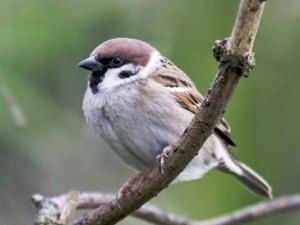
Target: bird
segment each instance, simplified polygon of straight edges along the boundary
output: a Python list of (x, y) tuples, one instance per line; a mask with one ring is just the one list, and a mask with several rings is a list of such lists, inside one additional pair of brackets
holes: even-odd
[[(80, 62), (78, 66), (90, 71), (82, 106), (86, 121), (104, 141), (112, 151), (114, 151), (125, 164), (142, 173), (146, 173), (158, 163), (162, 166), (171, 148), (179, 138), (191, 121), (204, 98), (200, 93), (191, 79), (171, 61), (150, 44), (140, 40), (128, 38), (115, 38), (106, 41), (97, 46), (87, 58)], [(233, 176), (255, 194), (268, 198), (272, 198), (272, 188), (265, 179), (252, 169), (235, 157), (231, 152), (231, 148), (236, 146), (235, 142), (232, 137), (230, 128), (223, 116), (197, 154), (184, 170), (178, 175), (174, 182), (178, 182), (199, 179), (210, 170), (215, 169)]]

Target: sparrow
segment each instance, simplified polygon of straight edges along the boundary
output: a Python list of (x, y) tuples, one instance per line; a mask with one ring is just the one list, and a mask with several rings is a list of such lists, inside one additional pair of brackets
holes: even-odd
[[(162, 165), (170, 147), (174, 145), (191, 121), (204, 98), (199, 92), (190, 78), (173, 63), (148, 43), (139, 40), (126, 38), (116, 38), (104, 42), (94, 49), (89, 57), (79, 63), (79, 67), (89, 70), (88, 82), (83, 101), (83, 111), (87, 122), (125, 163), (142, 173), (146, 173), (157, 164), (157, 159)], [(199, 152), (182, 172), (178, 176), (174, 182), (191, 180), (200, 178), (206, 173), (214, 168), (233, 176), (253, 192), (263, 197), (272, 198), (272, 190), (268, 182), (252, 169), (234, 157), (229, 148), (236, 146), (231, 134), (230, 127), (224, 118), (221, 118), (214, 131), (202, 146)]]

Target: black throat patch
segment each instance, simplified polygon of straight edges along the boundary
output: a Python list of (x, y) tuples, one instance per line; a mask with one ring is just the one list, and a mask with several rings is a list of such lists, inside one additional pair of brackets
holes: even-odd
[(97, 94), (99, 90), (98, 89), (98, 85), (103, 81), (105, 73), (106, 73), (107, 69), (102, 70), (104, 71), (94, 71), (90, 74), (89, 79), (89, 86), (93, 94)]

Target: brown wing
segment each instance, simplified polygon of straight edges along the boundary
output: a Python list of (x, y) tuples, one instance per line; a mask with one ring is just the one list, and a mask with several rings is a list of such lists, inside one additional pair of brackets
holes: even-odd
[[(195, 114), (202, 101), (203, 101), (203, 97), (198, 91), (193, 83), (185, 73), (179, 69), (171, 62), (167, 58), (164, 61), (164, 66), (160, 69), (156, 73), (153, 78), (154, 80), (164, 86), (172, 89), (171, 93), (174, 95), (177, 101), (181, 107)], [(230, 146), (236, 146), (236, 145), (230, 133), (230, 128), (225, 119), (221, 118), (220, 122), (217, 125), (214, 131), (217, 135), (221, 138)]]

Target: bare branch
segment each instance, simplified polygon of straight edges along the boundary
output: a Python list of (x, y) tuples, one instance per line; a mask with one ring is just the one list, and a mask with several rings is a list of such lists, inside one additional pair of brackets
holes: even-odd
[[(132, 213), (132, 216), (139, 218), (146, 221), (161, 225), (188, 225), (188, 219), (182, 216), (177, 216), (169, 212), (165, 211), (162, 210), (152, 205), (148, 204), (146, 204), (136, 211)], [(79, 197), (79, 201), (78, 208), (84, 209), (85, 208), (94, 208), (98, 207), (103, 204), (108, 203), (116, 198), (115, 197), (114, 195), (110, 194), (93, 193), (85, 192), (86, 193), (82, 193)]]
[[(239, 224), (242, 222), (251, 221), (259, 218), (265, 216), (281, 212), (289, 211), (300, 208), (300, 194), (293, 195), (282, 197), (250, 206), (236, 211), (232, 213), (212, 219), (200, 221), (191, 221), (184, 217), (177, 216), (171, 213), (147, 204), (132, 214), (134, 216), (143, 220), (159, 225), (232, 225)], [(112, 194), (105, 194), (89, 192), (77, 193), (79, 192), (71, 192), (71, 193), (47, 199), (37, 194), (32, 197), (33, 202), (39, 210), (36, 225), (65, 225), (70, 224), (75, 209), (86, 209), (99, 207), (99, 206), (109, 202), (115, 198)], [(66, 210), (63, 208), (68, 208), (71, 210)]]
[(228, 50), (230, 54), (239, 54), (243, 56), (246, 56), (252, 52), (252, 50), (257, 32), (264, 8), (265, 0), (242, 0), (240, 4), (234, 27), (231, 36), (231, 41)]
[[(86, 209), (95, 208), (107, 203), (111, 201), (115, 198), (113, 194), (105, 194), (89, 192), (77, 193), (79, 192), (71, 192), (71, 193), (51, 198), (45, 198), (38, 194), (32, 195), (32, 200), (34, 204), (38, 210), (38, 215), (35, 221), (35, 225), (66, 225), (70, 224), (73, 215), (76, 209)], [(152, 205), (147, 204), (136, 211), (131, 215), (133, 216), (152, 223), (162, 225), (189, 225), (187, 218), (177, 216), (171, 213), (162, 210)]]
[(74, 191), (72, 192), (70, 192), (66, 201), (65, 204), (63, 204), (60, 216), (61, 223), (64, 225), (68, 225), (72, 222), (73, 218), (74, 215), (77, 207), (78, 206), (79, 196), (78, 197), (79, 193)]
[(232, 34), (232, 40), (227, 50), (226, 49), (220, 57), (220, 63), (216, 77), (211, 86), (208, 93), (192, 121), (184, 133), (173, 148), (168, 160), (166, 160), (165, 172), (162, 174), (157, 166), (153, 170), (136, 180), (134, 184), (126, 187), (127, 192), (122, 195), (118, 200), (113, 200), (86, 214), (77, 222), (73, 224), (76, 225), (114, 224), (122, 219), (142, 206), (142, 205), (155, 196), (172, 182), (189, 163), (198, 152), (198, 151), (209, 136), (224, 112), (227, 105), (242, 75), (247, 75), (252, 64), (252, 59), (250, 55), (261, 16), (264, 8), (265, 2), (261, 0), (242, 0)]
[(37, 225), (68, 225), (72, 222), (74, 214), (76, 210), (79, 203), (79, 193), (74, 191), (68, 194), (55, 197), (47, 199), (42, 196), (38, 194), (34, 194), (32, 197), (32, 201), (38, 210), (38, 216), (34, 223)]
[(294, 209), (300, 209), (300, 194), (295, 194), (297, 195), (292, 195), (278, 198), (273, 200), (264, 202), (244, 208), (236, 211), (230, 214), (219, 217), (204, 221), (195, 222), (193, 225), (232, 225), (241, 224), (242, 222), (251, 221), (261, 217), (277, 213), (286, 211), (290, 211)]

